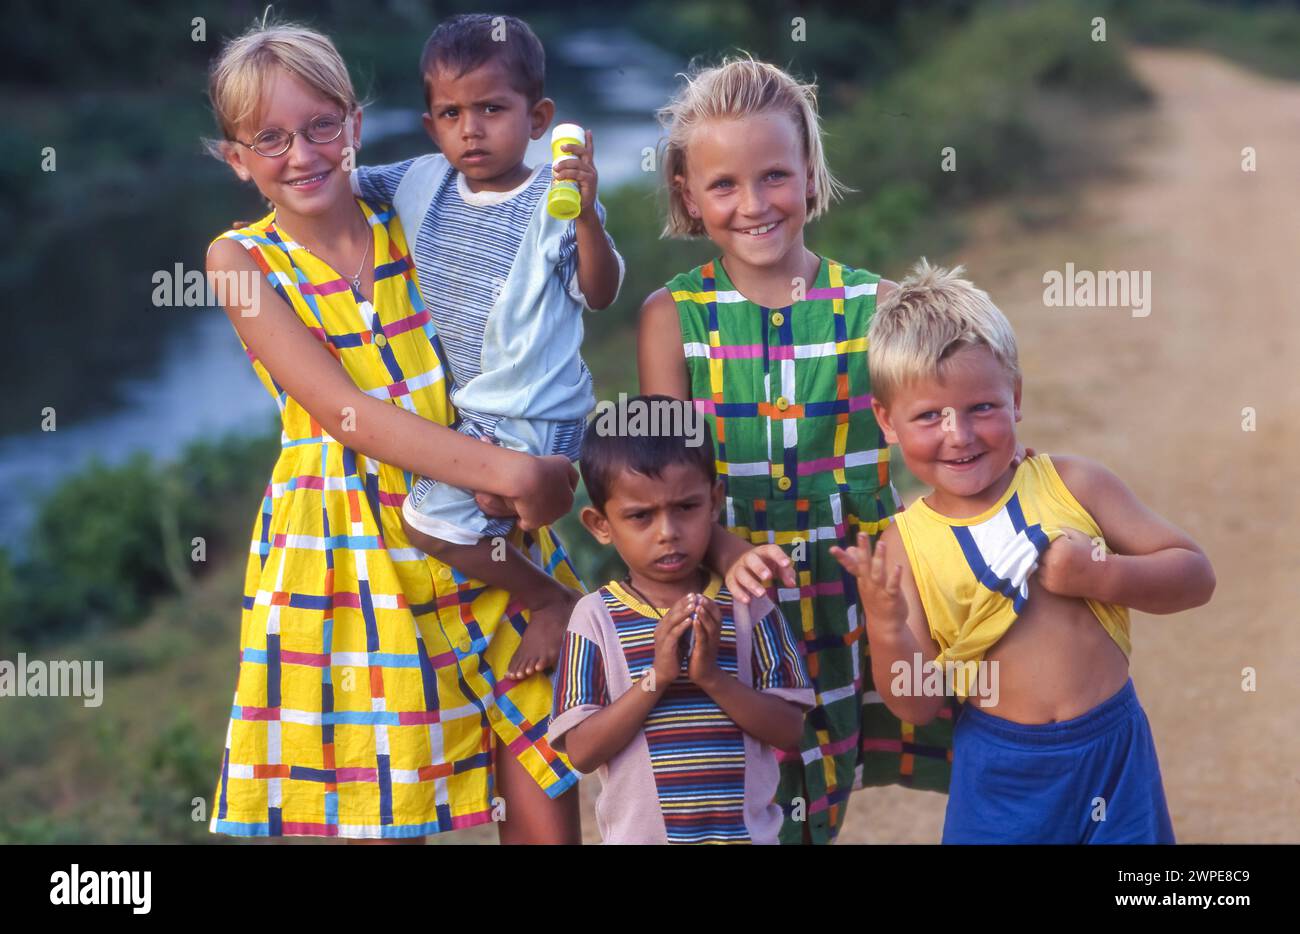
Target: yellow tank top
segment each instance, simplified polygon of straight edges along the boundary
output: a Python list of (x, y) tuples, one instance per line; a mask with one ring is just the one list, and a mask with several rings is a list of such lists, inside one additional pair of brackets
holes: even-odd
[[(1002, 497), (986, 511), (971, 518), (954, 518), (938, 514), (920, 498), (895, 516), (932, 636), (941, 648), (936, 664), (978, 662), (1015, 621), (1028, 599), (1028, 576), (1037, 568), (1039, 556), (1066, 526), (1078, 530), (1095, 539), (1102, 536), (1096, 522), (1065, 486), (1048, 455), (1040, 454), (1023, 461)], [(1126, 656), (1131, 653), (1128, 608), (1086, 599), (1087, 605)], [(958, 695), (965, 697), (966, 677), (954, 679)]]

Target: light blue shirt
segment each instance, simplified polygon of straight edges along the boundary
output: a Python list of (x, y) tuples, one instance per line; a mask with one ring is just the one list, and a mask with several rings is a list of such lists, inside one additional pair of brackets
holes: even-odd
[[(575, 222), (555, 220), (545, 209), (552, 167), (541, 164), (520, 186), (509, 192), (471, 192), (461, 174), (439, 153), (400, 163), (359, 169), (352, 175), (354, 188), (369, 200), (393, 203), (408, 237), (422, 295), (445, 351), (452, 378), (451, 400), (460, 414), (485, 434), (493, 434), (500, 419), (567, 421), (585, 418), (595, 404), (591, 375), (580, 355), (585, 299), (578, 286)], [(618, 256), (621, 288), (624, 265)], [(604, 208), (597, 203), (598, 214), (604, 222)]]

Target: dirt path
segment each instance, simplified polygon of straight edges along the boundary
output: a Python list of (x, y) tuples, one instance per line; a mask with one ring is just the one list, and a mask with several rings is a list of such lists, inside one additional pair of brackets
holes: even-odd
[[(1300, 493), (1300, 304), (1295, 281), (1300, 253), (1300, 86), (1264, 78), (1199, 52), (1138, 50), (1133, 57), (1135, 69), (1157, 98), (1126, 150), (1122, 177), (1087, 185), (1070, 216), (1043, 229), (1025, 229), (1004, 211), (981, 218), (977, 233), (957, 257), (1010, 317), (1017, 331), (1025, 377), (1023, 439), (1041, 451), (1085, 454), (1112, 466), (1145, 502), (1183, 527), (1206, 549), (1217, 571), (1218, 587), (1210, 606), (1168, 618), (1133, 614), (1133, 675), (1154, 731), (1179, 842), (1298, 842), (1300, 833)], [(890, 788), (855, 795), (843, 840), (862, 842), (934, 842), (939, 838), (944, 797)], [(1126, 309), (1045, 307), (1043, 274), (1071, 263), (1078, 270), (1150, 270), (1153, 285), (1150, 316), (1134, 318)], [(1258, 171), (1242, 171), (1242, 149), (1255, 147)], [(1257, 691), (1242, 691), (1244, 667), (1257, 672)], [(1242, 430), (1245, 407), (1255, 409), (1256, 431)]]

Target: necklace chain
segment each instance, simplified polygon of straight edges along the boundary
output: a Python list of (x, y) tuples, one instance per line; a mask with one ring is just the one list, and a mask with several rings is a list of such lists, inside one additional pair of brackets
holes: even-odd
[[(360, 291), (361, 274), (365, 267), (366, 261), (373, 245), (373, 236), (367, 222), (367, 243), (360, 263), (355, 273), (349, 277), (354, 289)], [(324, 258), (312, 250), (293, 235), (289, 234), (290, 239), (311, 255), (315, 256), (325, 262)], [(276, 225), (283, 231), (283, 227), (276, 218)]]
[(630, 573), (622, 580), (625, 585), (632, 593), (635, 596), (644, 603), (646, 607), (650, 609), (657, 619), (662, 619), (663, 615), (659, 612), (657, 607), (631, 583)]
[[(631, 576), (629, 572), (623, 579), (623, 583), (629, 591), (651, 610), (657, 619), (662, 619), (663, 615), (651, 600), (650, 600), (638, 589), (631, 582)], [(707, 578), (704, 586), (707, 587)]]

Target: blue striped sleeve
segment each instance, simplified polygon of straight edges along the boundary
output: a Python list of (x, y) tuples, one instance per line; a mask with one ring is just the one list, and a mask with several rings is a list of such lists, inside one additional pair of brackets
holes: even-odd
[[(578, 301), (586, 303), (576, 280), (577, 274), (578, 258), (575, 222), (570, 222), (560, 241), (560, 258), (557, 271), (570, 294)], [(606, 230), (605, 235), (615, 253), (620, 269), (619, 285), (621, 290), (624, 268), (622, 257), (618, 253), (612, 237)], [(604, 206), (597, 197), (596, 202), (596, 210), (603, 228), (606, 222), (607, 215)]]
[(753, 664), (755, 688), (759, 690), (776, 689), (811, 689), (811, 683), (789, 628), (780, 609), (774, 607), (772, 611), (756, 622), (753, 631)]
[(557, 718), (566, 711), (585, 706), (606, 706), (610, 703), (607, 688), (603, 661), (599, 647), (592, 641), (570, 629), (566, 632), (563, 646), (555, 672), (553, 717)]
[(402, 178), (415, 160), (411, 159), (402, 162), (376, 166), (362, 166), (357, 168), (355, 173), (361, 196), (369, 201), (391, 203)]

